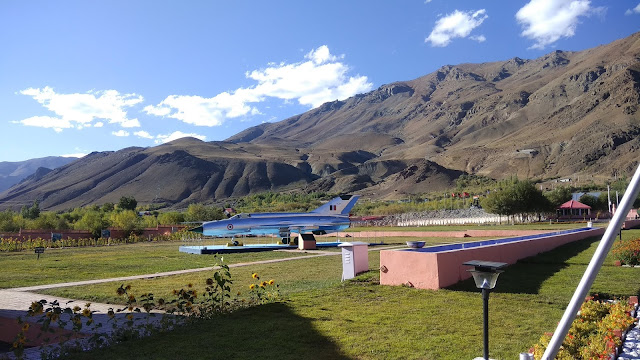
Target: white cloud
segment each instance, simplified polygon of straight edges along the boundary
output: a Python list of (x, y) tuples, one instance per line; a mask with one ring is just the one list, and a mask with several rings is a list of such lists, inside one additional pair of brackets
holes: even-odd
[(432, 32), (424, 41), (436, 47), (445, 47), (455, 38), (465, 38), (469, 36), (472, 30), (481, 25), (488, 16), (485, 9), (474, 11), (464, 12), (457, 10), (439, 19), (436, 23)]
[(206, 140), (206, 136), (193, 133), (184, 133), (180, 131), (176, 131), (172, 133), (165, 135), (158, 135), (156, 138), (155, 143), (159, 144), (161, 143), (165, 143), (176, 140), (177, 139), (185, 137), (193, 137), (201, 140), (204, 141)]
[(97, 122), (93, 125), (95, 128), (99, 128), (104, 126), (104, 123), (102, 122)]
[[(119, 124), (124, 127), (139, 127), (140, 125), (137, 119), (128, 119), (126, 109), (135, 105), (143, 101), (143, 97), (135, 94), (120, 94), (117, 90), (94, 91), (83, 93), (60, 94), (55, 92), (52, 88), (47, 86), (42, 89), (38, 88), (30, 88), (20, 91), (21, 94), (30, 96), (41, 104), (50, 111), (56, 114), (59, 119), (70, 125), (63, 128), (81, 128), (89, 126), (96, 119), (101, 119), (106, 120), (110, 123), (114, 123)], [(102, 121), (95, 124), (97, 128), (98, 123), (102, 124)]]
[(13, 123), (17, 123), (29, 126), (45, 128), (52, 128), (56, 132), (60, 132), (64, 129), (73, 128), (71, 122), (65, 119), (47, 116), (35, 116), (29, 118), (17, 121), (13, 121)]
[(154, 137), (146, 131), (138, 131), (133, 133), (135, 134), (133, 135), (140, 137), (140, 138), (153, 139)]
[(627, 15), (640, 14), (640, 2), (636, 7), (632, 9), (628, 9), (625, 13), (625, 15)]
[(471, 36), (469, 37), (470, 39), (475, 41), (482, 42), (486, 41), (486, 37), (483, 35), (479, 35), (477, 36)]
[(274, 98), (286, 101), (296, 101), (302, 105), (316, 107), (327, 101), (340, 100), (372, 89), (372, 85), (366, 76), (347, 76), (350, 68), (340, 60), (345, 56), (332, 55), (325, 44), (307, 53), (304, 61), (291, 64), (271, 64), (266, 68), (245, 73), (246, 78), (256, 81), (256, 85), (246, 88), (240, 88), (234, 91), (221, 93), (209, 99), (201, 96), (171, 95), (155, 106), (148, 106), (143, 109), (147, 114), (174, 118), (190, 124), (201, 126), (218, 126), (231, 119), (260, 114), (260, 110), (251, 104), (263, 102), (268, 98)]
[(137, 118), (135, 119), (129, 119), (122, 122), (120, 124), (123, 128), (127, 128), (140, 127), (141, 125)]
[(424, 3), (427, 4), (431, 2), (433, 0), (425, 0)]
[(118, 130), (120, 131), (116, 131), (112, 132), (112, 135), (120, 137), (126, 137), (130, 135), (130, 133), (124, 130)]
[(567, 38), (574, 36), (580, 17), (589, 16), (593, 13), (603, 12), (606, 8), (595, 8), (591, 7), (590, 0), (531, 0), (516, 13), (516, 19), (522, 25), (524, 29), (521, 35), (536, 41), (532, 48), (538, 49), (542, 49), (563, 37)]
[(81, 158), (87, 155), (87, 153), (77, 153), (73, 154), (66, 154), (60, 155), (61, 157), (70, 158), (70, 157), (77, 158)]

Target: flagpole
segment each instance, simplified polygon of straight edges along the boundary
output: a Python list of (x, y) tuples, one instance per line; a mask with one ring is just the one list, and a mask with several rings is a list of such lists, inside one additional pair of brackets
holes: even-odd
[(560, 321), (553, 335), (549, 344), (542, 357), (542, 360), (550, 360), (554, 359), (575, 318), (605, 259), (615, 240), (617, 233), (621, 228), (632, 205), (640, 192), (640, 164), (624, 194), (620, 205), (609, 224), (597, 248)]

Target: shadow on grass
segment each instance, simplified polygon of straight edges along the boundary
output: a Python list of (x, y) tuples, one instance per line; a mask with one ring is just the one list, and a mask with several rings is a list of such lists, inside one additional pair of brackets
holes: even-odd
[(118, 344), (108, 348), (75, 355), (69, 359), (253, 359), (328, 359), (349, 360), (350, 358), (341, 352), (337, 345), (317, 332), (309, 320), (294, 313), (286, 303), (275, 303), (244, 309), (209, 320), (199, 320), (171, 331), (138, 340), (132, 340)]
[[(572, 266), (577, 265), (581, 268), (587, 266), (594, 251), (586, 251), (595, 246), (593, 244), (601, 240), (599, 236), (586, 239), (567, 244), (545, 253), (519, 260), (516, 264), (507, 267), (504, 272), (499, 277), (498, 286), (492, 291), (502, 293), (510, 293), (539, 294), (542, 284), (564, 270)], [(478, 291), (472, 278), (458, 283), (447, 288), (454, 291)], [(569, 284), (565, 286), (574, 289), (578, 282)]]

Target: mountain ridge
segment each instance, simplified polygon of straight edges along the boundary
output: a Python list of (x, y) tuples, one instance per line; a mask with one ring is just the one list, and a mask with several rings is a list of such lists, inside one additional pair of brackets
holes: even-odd
[(578, 175), (598, 180), (633, 171), (637, 165), (640, 140), (640, 32), (628, 37), (590, 49), (573, 52), (557, 50), (535, 59), (512, 58), (504, 61), (476, 64), (445, 65), (433, 72), (412, 80), (382, 85), (378, 89), (343, 100), (328, 102), (312, 110), (280, 121), (251, 127), (223, 141), (205, 142), (191, 138), (185, 138), (151, 148), (128, 148), (113, 152), (93, 153), (83, 159), (22, 183), (0, 194), (0, 204), (28, 202), (38, 198), (44, 208), (59, 209), (117, 200), (121, 195), (133, 195), (141, 203), (181, 207), (193, 202), (221, 202), (226, 199), (264, 191), (295, 191), (357, 192), (374, 198), (397, 198), (420, 193), (443, 190), (454, 185), (460, 174), (476, 174), (499, 179), (514, 175), (524, 178), (546, 179)]

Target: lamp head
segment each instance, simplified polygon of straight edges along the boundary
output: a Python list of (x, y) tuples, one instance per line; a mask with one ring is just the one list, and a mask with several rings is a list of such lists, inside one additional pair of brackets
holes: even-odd
[(493, 262), (487, 261), (474, 260), (462, 264), (475, 267), (468, 271), (472, 273), (477, 288), (482, 289), (492, 289), (495, 287), (499, 274), (503, 272), (501, 269), (505, 267), (508, 263)]

